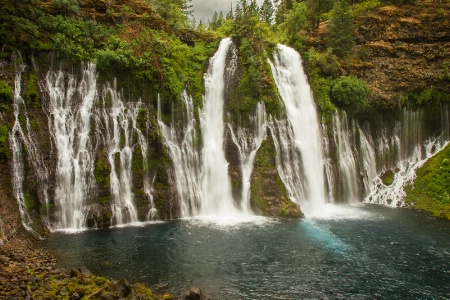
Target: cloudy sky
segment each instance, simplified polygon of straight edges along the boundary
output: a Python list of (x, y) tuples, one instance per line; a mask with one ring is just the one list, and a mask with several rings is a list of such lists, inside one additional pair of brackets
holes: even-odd
[[(238, 2), (238, 0), (192, 0), (192, 3), (194, 12), (193, 14), (195, 18), (197, 23), (202, 19), (204, 23), (209, 19), (213, 16), (214, 11), (223, 11), (224, 16), (230, 9), (232, 3), (234, 8)], [(258, 5), (262, 4), (263, 0), (257, 0)]]

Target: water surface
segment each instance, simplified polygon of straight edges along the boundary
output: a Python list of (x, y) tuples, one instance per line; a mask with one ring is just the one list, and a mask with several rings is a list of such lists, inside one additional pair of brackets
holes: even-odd
[(433, 218), (418, 212), (406, 209), (394, 209), (371, 205), (363, 205), (356, 207), (347, 207), (314, 219), (301, 220), (254, 218), (247, 222), (222, 224), (208, 219), (180, 220), (135, 227), (95, 230), (74, 234), (55, 233), (43, 244), (54, 251), (59, 252), (66, 267), (79, 267), (84, 265), (96, 274), (118, 279), (124, 277), (133, 282), (144, 282), (161, 294), (167, 292), (180, 296), (190, 287), (202, 287), (212, 299), (378, 299), (446, 299), (450, 294), (450, 222)]

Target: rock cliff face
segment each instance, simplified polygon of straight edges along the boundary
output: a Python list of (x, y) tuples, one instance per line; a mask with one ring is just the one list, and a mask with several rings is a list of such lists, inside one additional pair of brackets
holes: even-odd
[(431, 89), (435, 91), (450, 93), (450, 3), (426, 2), (418, 1), (409, 5), (382, 7), (356, 19), (356, 37), (357, 45), (354, 50), (358, 59), (352, 61), (345, 67), (348, 72), (364, 79), (369, 83), (371, 90), (371, 101), (390, 106), (397, 104), (395, 100), (401, 100), (402, 95), (409, 92), (419, 92), (425, 89)]

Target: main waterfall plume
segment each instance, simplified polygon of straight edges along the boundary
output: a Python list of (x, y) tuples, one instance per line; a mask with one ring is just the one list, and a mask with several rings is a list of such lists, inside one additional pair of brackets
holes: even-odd
[(222, 40), (216, 53), (210, 60), (208, 71), (204, 74), (205, 92), (203, 99), (203, 109), (199, 112), (201, 129), (202, 145), (200, 154), (195, 147), (196, 131), (192, 99), (184, 92), (181, 97), (185, 111), (185, 121), (183, 133), (177, 133), (173, 126), (170, 130), (162, 121), (159, 106), (159, 122), (166, 144), (169, 148), (171, 157), (174, 164), (178, 192), (180, 199), (183, 216), (197, 215), (206, 216), (229, 216), (238, 212), (231, 191), (231, 185), (228, 173), (228, 165), (223, 148), (224, 144), (224, 132), (225, 128), (224, 117), (224, 77), (227, 53), (232, 42), (230, 37)]
[[(277, 149), (279, 173), (288, 190), (292, 200), (301, 204), (304, 212), (309, 215), (320, 209), (327, 201), (324, 190), (324, 166), (322, 152), (320, 127), (315, 106), (307, 79), (303, 69), (300, 55), (293, 49), (283, 45), (278, 45), (274, 57), (274, 64), (271, 63), (272, 71), (280, 95), (285, 105), (288, 122), (280, 121), (275, 122), (275, 128), (271, 129), (274, 134)], [(291, 151), (290, 146), (295, 146), (297, 153)]]

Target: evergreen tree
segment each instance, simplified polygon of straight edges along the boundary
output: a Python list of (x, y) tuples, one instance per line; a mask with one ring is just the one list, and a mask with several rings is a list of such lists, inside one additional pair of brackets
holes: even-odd
[(264, 0), (264, 1), (260, 9), (260, 17), (261, 21), (265, 22), (269, 24), (272, 24), (275, 10), (271, 0)]
[(227, 20), (234, 19), (233, 7), (231, 3), (230, 11), (227, 13), (226, 18)]
[(351, 52), (355, 44), (355, 39), (353, 34), (354, 26), (352, 20), (352, 16), (348, 4), (345, 0), (341, 2), (337, 2), (334, 6), (331, 13), (330, 25), (327, 34), (326, 41), (335, 54), (341, 57)]

